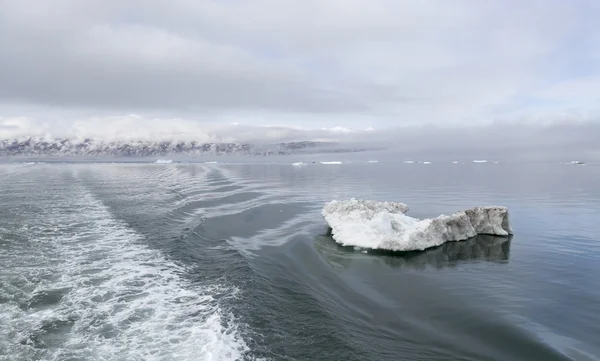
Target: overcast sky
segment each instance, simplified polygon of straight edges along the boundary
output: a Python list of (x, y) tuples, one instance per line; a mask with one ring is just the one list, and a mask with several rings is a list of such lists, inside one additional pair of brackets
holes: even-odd
[(250, 126), (278, 125), (295, 127), (293, 131), (328, 128), (327, 134), (344, 134), (343, 128), (357, 130), (430, 125), (463, 129), (498, 124), (513, 128), (523, 124), (543, 128), (599, 121), (600, 110), (600, 2), (593, 0), (405, 0), (101, 0), (4, 0), (0, 2), (0, 138), (28, 132), (51, 132), (132, 134), (164, 131), (172, 126), (182, 132), (231, 127), (232, 122)]

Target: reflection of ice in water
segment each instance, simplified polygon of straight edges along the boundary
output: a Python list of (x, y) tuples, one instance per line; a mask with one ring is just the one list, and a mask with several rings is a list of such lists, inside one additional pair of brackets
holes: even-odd
[(510, 254), (510, 248), (512, 237), (502, 237), (486, 235), (480, 235), (464, 241), (448, 242), (438, 247), (428, 249), (424, 251), (400, 252), (393, 252), (377, 250), (356, 250), (352, 247), (347, 247), (339, 245), (329, 236), (322, 235), (315, 238), (315, 246), (321, 256), (330, 264), (335, 267), (346, 268), (354, 261), (376, 258), (380, 259), (383, 263), (394, 268), (425, 269), (429, 267), (438, 269), (452, 266), (460, 263), (489, 262), (503, 263), (508, 262)]

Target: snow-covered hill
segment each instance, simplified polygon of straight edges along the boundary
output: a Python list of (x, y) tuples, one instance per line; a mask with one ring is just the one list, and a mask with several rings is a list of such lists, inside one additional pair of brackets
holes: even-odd
[(217, 155), (259, 155), (263, 156), (308, 153), (356, 152), (366, 150), (366, 149), (346, 144), (305, 141), (281, 143), (264, 145), (237, 143), (207, 143), (192, 141), (150, 141), (146, 140), (134, 141), (106, 141), (90, 139), (79, 140), (66, 138), (56, 138), (50, 139), (30, 137), (16, 139), (0, 140), (0, 156), (76, 156), (80, 155), (91, 156), (146, 156), (169, 155), (200, 155), (204, 154)]

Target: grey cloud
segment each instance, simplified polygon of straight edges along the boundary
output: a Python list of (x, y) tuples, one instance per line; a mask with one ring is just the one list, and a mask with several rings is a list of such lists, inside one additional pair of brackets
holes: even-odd
[[(537, 1), (407, 0), (263, 0), (241, 1), (183, 0), (168, 1), (120, 0), (5, 0), (0, 2), (0, 139), (38, 134), (125, 141), (138, 138), (182, 141), (267, 143), (311, 140), (343, 142), (355, 147), (386, 147), (395, 158), (449, 161), (482, 158), (504, 160), (600, 160), (598, 141), (600, 115), (589, 111), (598, 83), (599, 66), (586, 60), (599, 55), (591, 37), (600, 32), (592, 5), (560, 0)], [(555, 118), (562, 102), (576, 109), (563, 119)], [(334, 126), (362, 129), (372, 126), (379, 130), (346, 132), (331, 130)], [(142, 117), (123, 116), (134, 112)], [(575, 71), (581, 79), (572, 79)]]
[[(199, 111), (242, 109), (265, 109), (284, 112), (358, 112), (366, 110), (367, 106), (352, 96), (326, 88), (299, 69), (274, 62), (252, 46), (232, 46), (201, 34), (185, 34), (152, 25), (129, 23), (119, 19), (132, 13), (97, 10), (105, 16), (88, 16), (87, 12), (94, 11), (83, 6), (71, 8), (74, 2), (62, 1), (67, 11), (48, 11), (48, 17), (41, 16), (31, 1), (8, 2), (0, 9), (0, 48), (2, 52), (0, 59), (0, 100), (7, 102), (21, 101), (59, 106), (77, 106), (137, 109), (168, 108), (181, 108)], [(107, 1), (106, 9), (115, 8), (116, 2)]]
[(527, 91), (547, 69), (554, 69), (558, 64), (550, 63), (582, 18), (576, 7), (556, 0), (544, 4), (512, 0), (504, 2), (443, 1), (337, 0), (284, 1), (280, 0), (234, 1), (178, 0), (167, 2), (134, 0), (130, 1), (59, 0), (43, 3), (31, 0), (7, 0), (0, 3), (0, 103), (22, 102), (63, 107), (82, 107), (107, 109), (188, 111), (197, 113), (233, 111), (318, 114), (364, 114), (389, 125), (389, 116), (394, 115), (394, 122), (462, 120), (506, 101), (520, 91)]
[(533, 123), (498, 122), (483, 126), (464, 127), (460, 126), (437, 126), (433, 124), (387, 128), (379, 130), (366, 130), (338, 128), (310, 129), (285, 126), (259, 126), (248, 124), (230, 125), (206, 124), (178, 119), (149, 119), (132, 115), (123, 117), (85, 119), (59, 129), (50, 124), (26, 119), (0, 119), (0, 139), (23, 139), (35, 134), (45, 138), (65, 137), (79, 141), (88, 137), (101, 142), (138, 140), (159, 141), (233, 142), (259, 144), (299, 141), (343, 142), (345, 148), (366, 149), (385, 148), (387, 156), (393, 156), (394, 160), (467, 161), (479, 158), (504, 161), (526, 161), (530, 160), (567, 161), (576, 159), (586, 161), (600, 161), (600, 148), (597, 144), (597, 136), (600, 132), (600, 123), (598, 118), (575, 122), (564, 119), (545, 125)]
[(470, 160), (480, 158), (484, 159), (508, 161), (531, 161), (535, 160), (556, 161), (566, 161), (576, 159), (591, 161), (600, 161), (600, 148), (597, 144), (597, 134), (600, 134), (600, 123), (596, 121), (575, 124), (559, 123), (545, 126), (535, 125), (509, 124), (496, 124), (466, 129), (462, 128), (448, 128), (432, 126), (407, 127), (403, 129), (388, 130), (384, 133), (373, 134), (368, 142), (384, 145), (394, 153), (406, 159), (437, 160)]

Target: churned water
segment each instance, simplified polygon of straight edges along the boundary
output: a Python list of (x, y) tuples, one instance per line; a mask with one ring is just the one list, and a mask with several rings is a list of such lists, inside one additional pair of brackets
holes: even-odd
[[(600, 165), (574, 166), (562, 164), (404, 164), (400, 162), (361, 162), (324, 165), (308, 161), (306, 166), (294, 167), (291, 162), (277, 164), (0, 164), (0, 360), (499, 360), (600, 360)], [(479, 205), (503, 205), (509, 207), (515, 235), (509, 238), (483, 236), (421, 252), (404, 253), (364, 252), (338, 246), (326, 233), (320, 211), (326, 201), (351, 197), (407, 202), (412, 216), (429, 217)]]

